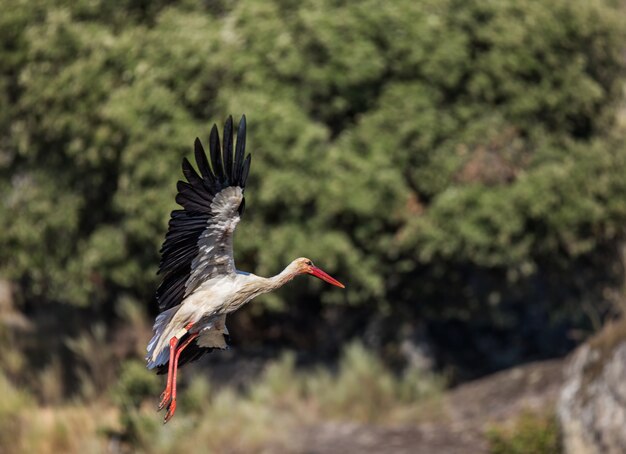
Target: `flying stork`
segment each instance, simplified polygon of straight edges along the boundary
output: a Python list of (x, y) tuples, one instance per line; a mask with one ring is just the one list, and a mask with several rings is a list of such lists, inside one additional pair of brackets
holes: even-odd
[(233, 120), (230, 116), (224, 125), (222, 151), (216, 124), (211, 130), (209, 140), (210, 162), (199, 139), (194, 142), (195, 159), (200, 175), (185, 157), (182, 162), (182, 170), (187, 181), (178, 181), (176, 201), (183, 208), (172, 211), (167, 234), (161, 250), (159, 273), (163, 278), (155, 294), (160, 312), (154, 324), (152, 337), (147, 348), (147, 367), (160, 374), (167, 373), (167, 385), (161, 396), (159, 410), (168, 407), (164, 422), (168, 422), (176, 411), (176, 379), (178, 367), (195, 360), (214, 349), (227, 348), (228, 331), (225, 324), (227, 314), (235, 311), (257, 296), (279, 288), (300, 274), (309, 274), (344, 289), (342, 284), (317, 267), (307, 258), (296, 258), (278, 275), (268, 278), (237, 270), (234, 263), (233, 246), (233, 233), (244, 211), (245, 201), (243, 195), (251, 161), (250, 153), (244, 159), (246, 140), (246, 117), (242, 116), (237, 131), (237, 141), (233, 148)]

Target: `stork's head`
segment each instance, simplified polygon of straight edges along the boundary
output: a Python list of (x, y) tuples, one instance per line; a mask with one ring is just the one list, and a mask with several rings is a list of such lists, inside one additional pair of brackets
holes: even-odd
[(298, 274), (309, 274), (318, 278), (330, 284), (337, 286), (341, 288), (346, 288), (343, 284), (335, 279), (319, 268), (315, 266), (311, 260), (305, 257), (297, 258), (293, 263), (296, 267)]

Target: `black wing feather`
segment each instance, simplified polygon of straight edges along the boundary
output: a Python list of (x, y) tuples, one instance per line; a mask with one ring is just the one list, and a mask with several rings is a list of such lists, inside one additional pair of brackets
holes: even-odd
[(244, 114), (240, 121), (237, 134), (237, 140), (235, 152), (235, 159), (233, 173), (234, 180), (234, 184), (241, 184), (244, 156), (245, 152), (246, 134), (246, 119)]
[(214, 125), (211, 131), (210, 136), (210, 149), (211, 161), (215, 175), (218, 181), (225, 181), (225, 177), (222, 162), (222, 158), (220, 148), (220, 144), (219, 137), (216, 124)]
[(248, 154), (242, 166), (241, 173), (242, 173), (240, 186), (245, 189), (245, 183), (247, 179), (250, 167), (251, 161), (251, 156), (252, 155)]
[[(187, 159), (188, 158), (183, 158), (182, 165), (183, 173), (188, 182), (193, 186), (202, 186), (204, 183), (202, 179), (198, 174), (191, 164)], [(198, 139), (195, 140), (199, 143)], [(200, 146), (201, 148), (201, 143)]]
[(224, 167), (225, 174), (230, 184), (236, 184), (236, 183), (233, 177), (233, 132), (232, 134), (233, 127), (233, 123), (232, 116), (229, 116), (224, 126), (223, 139), (223, 145)]
[(206, 198), (206, 195), (194, 189), (194, 187), (187, 183), (179, 180), (177, 184), (178, 193), (176, 197), (176, 202), (180, 205), (191, 211), (206, 211), (210, 210), (210, 200)]
[[(202, 175), (208, 182), (212, 183), (214, 180), (214, 176), (209, 165), (206, 154), (202, 145), (198, 137), (194, 142), (194, 153), (197, 165)], [(184, 166), (183, 171), (184, 173)]]

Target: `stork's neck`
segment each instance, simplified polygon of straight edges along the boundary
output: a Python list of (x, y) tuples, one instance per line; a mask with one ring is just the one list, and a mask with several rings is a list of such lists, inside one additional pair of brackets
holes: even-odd
[(260, 295), (277, 289), (281, 287), (298, 275), (298, 267), (293, 262), (280, 273), (272, 277), (267, 278), (248, 273), (238, 272), (238, 280), (240, 283), (237, 290), (237, 294), (228, 308), (227, 312), (231, 312), (238, 309), (241, 305), (245, 304), (254, 298)]
[(297, 267), (296, 268), (292, 262), (280, 273), (274, 276), (267, 279), (268, 283), (268, 291), (276, 290), (284, 285), (290, 281), (299, 274)]

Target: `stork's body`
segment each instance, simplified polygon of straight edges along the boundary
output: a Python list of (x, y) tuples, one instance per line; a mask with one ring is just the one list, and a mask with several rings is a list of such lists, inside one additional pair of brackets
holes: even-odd
[(225, 322), (227, 314), (235, 311), (258, 295), (277, 289), (298, 275), (308, 273), (340, 287), (344, 286), (314, 265), (308, 258), (297, 258), (278, 275), (268, 278), (236, 270), (233, 255), (233, 234), (242, 214), (245, 204), (243, 194), (250, 164), (250, 154), (244, 160), (246, 125), (244, 116), (238, 128), (236, 149), (233, 154), (232, 117), (227, 120), (223, 134), (224, 145), (222, 154), (215, 125), (210, 134), (211, 167), (199, 139), (195, 143), (195, 156), (201, 177), (187, 160), (183, 159), (183, 171), (188, 181), (178, 181), (177, 201), (184, 209), (172, 212), (169, 228), (162, 250), (162, 259), (159, 272), (165, 276), (156, 293), (161, 311), (155, 322), (153, 337), (148, 346), (147, 366), (168, 373), (167, 387), (162, 396), (160, 408), (167, 406), (166, 423), (173, 415), (176, 408), (176, 376), (178, 366), (195, 359), (216, 348), (226, 348), (228, 332)]
[[(198, 343), (210, 348), (226, 348), (223, 335), (228, 335), (225, 320), (226, 315), (235, 311), (258, 295), (269, 292), (280, 287), (299, 274), (299, 269), (308, 259), (303, 258), (295, 260), (281, 273), (271, 278), (265, 278), (249, 273), (238, 271), (230, 275), (215, 277), (204, 282), (179, 305), (160, 314), (155, 325), (155, 334), (148, 347), (148, 367), (152, 368), (166, 364), (168, 360), (168, 343), (172, 336), (185, 331), (182, 335), (189, 333), (199, 333)], [(185, 329), (189, 325), (191, 329)]]

